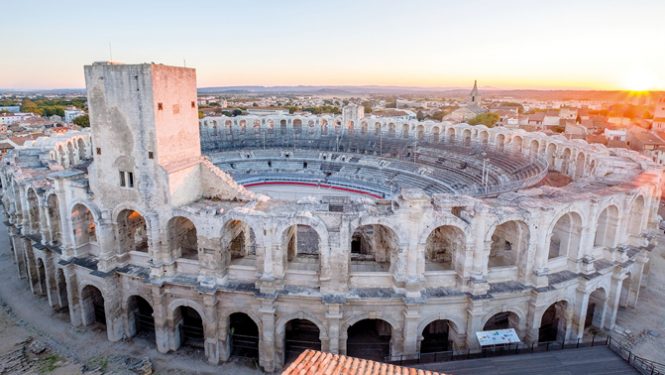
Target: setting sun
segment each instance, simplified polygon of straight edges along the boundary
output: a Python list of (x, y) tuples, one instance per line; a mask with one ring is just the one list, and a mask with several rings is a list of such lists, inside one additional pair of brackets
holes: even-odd
[(621, 87), (627, 90), (634, 91), (646, 91), (654, 88), (654, 84), (655, 80), (653, 76), (647, 72), (641, 71), (635, 71), (637, 72), (632, 72), (624, 78), (621, 84)]

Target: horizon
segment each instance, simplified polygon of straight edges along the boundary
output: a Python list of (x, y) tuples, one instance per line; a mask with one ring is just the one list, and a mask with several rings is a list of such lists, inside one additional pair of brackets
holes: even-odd
[(358, 2), (343, 0), (313, 4), (300, 0), (281, 3), (253, 0), (241, 3), (205, 1), (187, 9), (174, 0), (137, 2), (119, 0), (111, 6), (93, 7), (81, 0), (64, 0), (56, 4), (45, 0), (10, 2), (3, 8), (10, 16), (0, 26), (5, 35), (19, 29), (10, 44), (20, 46), (0, 61), (0, 86), (7, 90), (42, 90), (84, 87), (82, 66), (99, 60), (150, 61), (196, 68), (199, 87), (245, 86), (383, 86), (435, 88), (450, 87), (466, 88), (476, 79), (484, 86), (505, 90), (634, 90), (638, 91), (665, 90), (665, 49), (659, 48), (658, 40), (665, 40), (665, 25), (658, 18), (665, 13), (665, 1), (644, 0), (626, 4), (619, 1), (590, 0), (582, 4), (571, 1), (540, 4), (519, 0), (508, 0), (500, 4), (486, 0), (449, 4), (428, 0), (417, 0), (405, 6), (403, 2), (370, 0)]

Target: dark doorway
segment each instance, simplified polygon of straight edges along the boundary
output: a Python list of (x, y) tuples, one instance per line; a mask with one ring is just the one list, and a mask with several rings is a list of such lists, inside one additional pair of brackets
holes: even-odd
[(204, 334), (203, 323), (201, 318), (197, 311), (190, 307), (180, 306), (176, 312), (176, 318), (179, 322), (180, 338), (180, 342), (181, 346), (186, 346), (200, 349), (204, 347)]
[(423, 338), (421, 342), (420, 351), (422, 353), (430, 353), (447, 351), (451, 349), (449, 336), (450, 330), (450, 322), (446, 320), (436, 320), (426, 326), (422, 333)]
[(390, 324), (382, 320), (376, 319), (367, 319), (358, 322), (348, 328), (347, 335), (347, 355), (354, 357), (379, 361), (385, 361), (390, 354), (391, 328)]
[(104, 299), (101, 292), (95, 287), (89, 285), (84, 288), (82, 292), (82, 299), (87, 309), (92, 309), (92, 317), (94, 317), (94, 322), (104, 325), (106, 325), (106, 320), (104, 304)]
[(294, 360), (302, 352), (307, 349), (321, 350), (320, 331), (316, 325), (308, 320), (302, 319), (295, 319), (288, 322), (285, 327), (285, 363), (288, 363)]
[(254, 322), (249, 316), (243, 313), (235, 313), (230, 315), (229, 333), (231, 340), (231, 355), (234, 356), (258, 359), (259, 353), (258, 344), (259, 346), (259, 333), (257, 325)]
[(66, 280), (62, 269), (58, 268), (56, 272), (56, 279), (59, 300), (59, 304), (61, 311), (66, 312), (69, 310), (68, 305), (68, 295), (67, 291)]
[(130, 317), (133, 321), (134, 325), (134, 334), (140, 337), (144, 337), (153, 341), (155, 337), (155, 328), (153, 314), (153, 309), (149, 303), (143, 298), (139, 296), (134, 296), (129, 299), (128, 306)]

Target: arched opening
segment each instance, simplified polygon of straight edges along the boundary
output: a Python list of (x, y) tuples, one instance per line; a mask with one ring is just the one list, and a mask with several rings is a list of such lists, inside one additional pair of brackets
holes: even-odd
[(204, 331), (202, 318), (196, 310), (187, 306), (179, 306), (174, 312), (174, 321), (175, 331), (179, 338), (178, 343), (179, 343), (178, 348), (183, 347), (189, 347), (199, 349), (204, 348)]
[(547, 146), (546, 150), (546, 154), (548, 165), (548, 169), (551, 171), (555, 170), (556, 166), (555, 167), (556, 149), (556, 145), (551, 143)]
[(196, 260), (198, 259), (198, 254), (197, 231), (192, 221), (184, 217), (178, 216), (170, 219), (168, 225), (168, 231), (169, 245), (174, 258), (182, 258)]
[(56, 286), (59, 300), (58, 303), (62, 311), (68, 312), (69, 308), (68, 307), (68, 297), (67, 286), (65, 277), (64, 272), (61, 268), (58, 268), (56, 272)]
[(396, 133), (396, 127), (394, 123), (389, 123), (388, 128), (388, 132), (389, 136), (394, 137)]
[[(222, 237), (222, 246), (224, 250), (223, 254), (227, 259), (226, 264), (231, 263), (241, 263), (249, 265), (253, 265), (252, 261), (255, 257), (255, 238), (253, 230), (244, 222), (240, 220), (230, 220), (224, 227)], [(247, 258), (247, 262), (243, 261)]]
[(46, 273), (44, 264), (42, 260), (43, 259), (37, 258), (37, 269), (38, 273), (39, 289), (39, 295), (46, 296), (47, 292)]
[(47, 199), (47, 213), (50, 223), (51, 242), (58, 244), (62, 244), (61, 228), (61, 224), (59, 206), (58, 199), (55, 194), (51, 194)]
[(488, 319), (483, 328), (484, 331), (493, 330), (507, 329), (512, 328), (517, 330), (519, 326), (519, 319), (518, 315), (512, 312), (507, 311), (501, 312), (494, 315)]
[(313, 266), (318, 266), (320, 252), (319, 247), (319, 235), (312, 227), (307, 225), (298, 224), (290, 226), (285, 232), (283, 241), (286, 248), (285, 253), (289, 267), (295, 266), (294, 262), (306, 266), (308, 265)]
[(424, 139), (425, 132), (424, 131), (424, 126), (422, 125), (418, 125), (417, 130), (417, 140), (419, 141), (423, 141)]
[(320, 331), (316, 325), (310, 321), (305, 319), (292, 319), (285, 326), (284, 351), (285, 349), (285, 363), (288, 363), (294, 360), (299, 354), (308, 349), (321, 350)]
[(513, 151), (517, 153), (522, 153), (523, 141), (522, 137), (518, 136), (514, 136), (512, 140), (512, 145)]
[(259, 332), (258, 327), (254, 321), (246, 314), (242, 313), (235, 313), (230, 315), (229, 320), (229, 330), (231, 350), (231, 355), (233, 356), (258, 359), (259, 355)]
[(602, 288), (598, 288), (589, 295), (586, 315), (585, 320), (585, 329), (588, 328), (602, 329), (604, 322), (607, 298), (606, 291)]
[(427, 325), (422, 332), (422, 340), (420, 344), (420, 353), (433, 353), (453, 350), (453, 342), (452, 337), (456, 334), (454, 324), (448, 320), (435, 320)]
[(531, 158), (535, 158), (538, 154), (539, 146), (539, 144), (537, 140), (532, 140), (530, 144), (530, 147), (529, 154)]
[(12, 184), (14, 194), (14, 198), (13, 201), (15, 204), (16, 212), (16, 216), (17, 222), (21, 222), (23, 218), (23, 210), (21, 192), (19, 187), (15, 180)]
[(454, 267), (454, 260), (456, 255), (464, 251), (465, 245), (465, 240), (464, 233), (459, 227), (448, 225), (438, 227), (431, 232), (427, 239), (425, 253), (426, 257), (425, 270), (452, 270)]
[(104, 299), (100, 290), (93, 286), (89, 285), (82, 289), (81, 296), (81, 306), (84, 317), (84, 324), (89, 325), (95, 323), (106, 325), (106, 317), (104, 305)]
[(465, 129), (462, 134), (463, 136), (463, 144), (466, 146), (470, 146), (471, 144), (471, 130), (469, 129)]
[(402, 127), (402, 137), (404, 138), (408, 138), (409, 136), (409, 132), (410, 128), (409, 124), (403, 124)]
[(83, 139), (79, 138), (77, 142), (78, 154), (78, 156), (79, 160), (83, 160), (87, 159), (85, 143), (84, 143)]
[(551, 259), (563, 256), (575, 257), (579, 248), (581, 235), (582, 225), (580, 216), (576, 213), (570, 212), (559, 218), (553, 229), (550, 240), (548, 259)]
[(136, 295), (130, 297), (128, 301), (128, 318), (131, 336), (136, 336), (145, 338), (152, 342), (155, 340), (155, 327), (153, 315), (153, 309), (148, 301), (141, 297)]
[(148, 252), (148, 237), (147, 224), (145, 218), (137, 211), (129, 209), (125, 209), (119, 213), (117, 222), (118, 224), (118, 231), (121, 248), (121, 252), (133, 251), (144, 252)]
[(88, 244), (97, 242), (96, 233), (96, 225), (91, 211), (84, 204), (76, 204), (72, 209), (71, 215), (72, 221), (72, 229), (73, 229), (75, 245), (78, 247), (84, 246)]
[(382, 129), (381, 123), (377, 122), (378, 123), (375, 123), (374, 131), (374, 135), (377, 136), (379, 136), (381, 133), (381, 127)]
[(31, 233), (36, 235), (40, 235), (40, 223), (39, 204), (37, 194), (33, 188), (28, 188), (27, 192), (27, 196), (28, 210), (30, 222), (30, 227)]
[(379, 319), (366, 319), (358, 322), (348, 328), (347, 333), (347, 349), (346, 353), (348, 356), (385, 362), (386, 357), (390, 357), (390, 348), (392, 329), (391, 325), (386, 321)]
[(528, 225), (521, 221), (508, 221), (497, 226), (494, 231), (491, 238), (491, 244), (488, 267), (497, 267), (516, 266), (522, 253), (527, 250), (529, 239), (529, 232)]
[(368, 126), (367, 122), (362, 122), (361, 125), (361, 134), (366, 135), (368, 131)]
[(615, 239), (618, 228), (619, 215), (618, 208), (612, 205), (605, 208), (601, 213), (598, 219), (594, 242), (594, 246), (609, 247), (614, 247)]
[(498, 134), (496, 137), (496, 147), (498, 151), (504, 151), (505, 143), (505, 135), (503, 134)]
[(561, 173), (565, 174), (570, 175), (570, 169), (571, 171), (570, 165), (570, 161), (572, 156), (572, 152), (570, 148), (565, 148), (562, 157), (561, 169)]
[(568, 305), (566, 301), (560, 301), (553, 304), (546, 309), (541, 318), (541, 322), (539, 330), (539, 335), (538, 342), (564, 341), (566, 336), (566, 312)]
[(480, 141), (481, 145), (486, 146), (488, 145), (489, 141), (489, 133), (486, 131), (481, 131), (480, 134)]
[(75, 153), (74, 148), (71, 142), (67, 142), (67, 155), (69, 163), (69, 166), (75, 165), (77, 162), (77, 160), (75, 158)]
[(389, 228), (383, 225), (377, 224), (359, 226), (353, 233), (351, 243), (351, 271), (381, 271), (386, 272), (390, 270), (391, 258), (399, 252), (399, 242), (396, 234)]
[(302, 134), (302, 120), (300, 119), (296, 119), (294, 120), (293, 121), (293, 128), (294, 134), (298, 134), (298, 135)]
[(621, 287), (621, 291), (619, 299), (619, 307), (626, 307), (633, 306), (637, 299), (636, 291), (631, 290), (631, 273), (627, 273), (625, 278), (623, 279)]
[(448, 142), (454, 142), (455, 140), (455, 129), (453, 128), (448, 128), (446, 131), (446, 137)]
[(580, 178), (582, 177), (584, 173), (585, 161), (585, 157), (584, 153), (579, 152), (577, 156), (575, 165), (575, 169), (574, 178)]
[(440, 131), (439, 127), (433, 127), (432, 132), (432, 139), (434, 143), (438, 143), (440, 140)]
[(634, 199), (631, 205), (630, 214), (629, 229), (629, 233), (634, 236), (639, 236), (642, 232), (642, 222), (645, 206), (644, 198), (641, 195)]

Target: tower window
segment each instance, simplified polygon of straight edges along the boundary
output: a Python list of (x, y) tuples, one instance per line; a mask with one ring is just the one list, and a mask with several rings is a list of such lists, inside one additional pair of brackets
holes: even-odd
[(119, 171), (120, 182), (120, 186), (123, 187), (133, 188), (134, 186), (134, 181), (133, 172), (123, 171)]
[(160, 103), (157, 103), (158, 110), (163, 110), (163, 103), (159, 102)]
[(195, 101), (191, 101), (191, 108), (195, 108), (196, 106), (196, 105)]
[(119, 171), (120, 182), (120, 186), (123, 187), (127, 186), (126, 185), (125, 172), (123, 171)]
[(101, 148), (99, 147), (96, 148), (96, 153), (97, 155), (101, 155)]
[(154, 155), (152, 151), (149, 151), (148, 153), (148, 157), (149, 159), (153, 159), (154, 157)]

